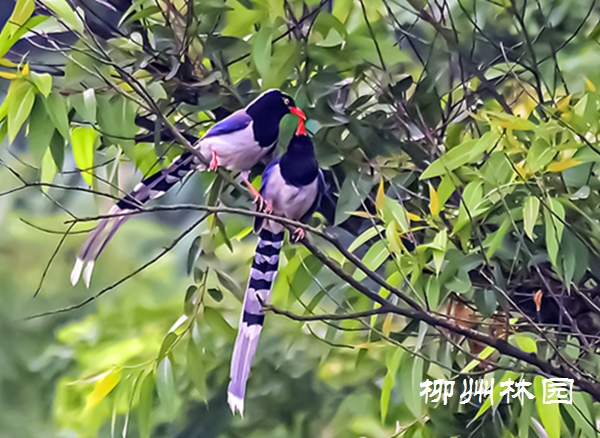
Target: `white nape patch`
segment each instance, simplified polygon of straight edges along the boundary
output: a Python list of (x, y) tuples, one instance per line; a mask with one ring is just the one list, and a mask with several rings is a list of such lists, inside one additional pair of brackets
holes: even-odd
[(230, 407), (230, 409), (234, 415), (235, 415), (238, 411), (243, 419), (244, 415), (244, 400), (236, 396), (230, 392), (228, 392), (228, 403)]
[(275, 270), (269, 271), (265, 273), (264, 273), (253, 268), (251, 268), (250, 273), (250, 277), (256, 280), (265, 280), (271, 282), (273, 282), (275, 275), (276, 277), (277, 271)]
[(89, 288), (92, 273), (94, 268), (95, 262), (94, 260), (88, 262), (83, 273), (83, 277), (86, 287)]
[(75, 286), (79, 280), (83, 267), (84, 262), (81, 258), (77, 257), (75, 264), (70, 276), (70, 280), (72, 285)]

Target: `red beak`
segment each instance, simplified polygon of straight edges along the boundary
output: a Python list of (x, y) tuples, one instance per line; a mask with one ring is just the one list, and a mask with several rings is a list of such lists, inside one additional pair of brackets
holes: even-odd
[(298, 122), (298, 123), (297, 129), (295, 134), (296, 136), (305, 135), (303, 136), (307, 135), (306, 132), (305, 124), (304, 120), (300, 118)]
[(302, 120), (306, 120), (306, 116), (305, 114), (300, 108), (296, 107), (290, 107), (290, 113), (294, 114), (295, 115), (300, 119)]

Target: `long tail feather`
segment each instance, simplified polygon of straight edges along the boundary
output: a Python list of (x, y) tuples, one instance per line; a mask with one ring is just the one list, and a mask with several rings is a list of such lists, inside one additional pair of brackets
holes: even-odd
[[(186, 152), (179, 157), (167, 168), (145, 179), (138, 184), (131, 193), (127, 195), (111, 208), (108, 214), (113, 215), (135, 210), (150, 200), (158, 198), (180, 181), (191, 171), (201, 165), (195, 155), (190, 152)], [(95, 261), (122, 224), (127, 220), (128, 215), (102, 219), (86, 240), (79, 253), (70, 277), (71, 283), (75, 286), (83, 271), (84, 283), (89, 287)]]
[(251, 365), (256, 349), (264, 320), (261, 302), (266, 303), (269, 298), (272, 285), (278, 269), (279, 255), (284, 235), (283, 231), (276, 234), (263, 228), (259, 235), (259, 240), (256, 250), (244, 299), (243, 308), (231, 362), (230, 379), (228, 390), (228, 402), (233, 413), (240, 412), (243, 418), (246, 384), (249, 376)]

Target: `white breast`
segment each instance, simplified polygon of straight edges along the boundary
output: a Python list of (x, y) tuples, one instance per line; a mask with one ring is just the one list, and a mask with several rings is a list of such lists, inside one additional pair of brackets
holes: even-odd
[(275, 166), (269, 176), (269, 179), (264, 191), (264, 195), (267, 201), (271, 202), (275, 214), (289, 218), (297, 221), (305, 215), (315, 201), (318, 191), (318, 183), (317, 179), (307, 186), (297, 187), (287, 185), (281, 174), (279, 166)]
[(213, 152), (217, 154), (219, 165), (229, 170), (244, 171), (250, 170), (254, 166), (266, 155), (269, 149), (268, 147), (262, 147), (255, 141), (251, 122), (248, 127), (242, 130), (228, 134), (202, 139), (199, 144), (200, 151), (206, 160), (210, 161)]

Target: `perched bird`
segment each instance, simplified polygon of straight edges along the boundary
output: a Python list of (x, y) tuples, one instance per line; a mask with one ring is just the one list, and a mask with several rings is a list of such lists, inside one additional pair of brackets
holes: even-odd
[[(305, 115), (290, 96), (275, 88), (262, 93), (248, 105), (212, 126), (194, 147), (209, 165), (209, 170), (216, 170), (219, 165), (229, 170), (240, 171), (244, 180), (255, 197), (255, 201), (261, 201), (259, 192), (248, 182), (247, 172), (275, 149), (278, 139), (280, 122), (286, 114), (294, 114), (301, 120), (305, 120)], [(122, 199), (109, 211), (108, 215), (113, 217), (103, 219), (91, 233), (78, 254), (70, 279), (73, 285), (77, 284), (82, 272), (86, 286), (89, 285), (95, 261), (108, 242), (129, 215), (118, 215), (137, 209), (149, 200), (160, 197), (193, 170), (205, 170), (206, 167), (194, 153), (187, 151), (173, 161), (169, 167), (158, 172), (140, 182), (133, 191)]]
[[(233, 413), (239, 412), (243, 417), (246, 384), (264, 320), (263, 305), (268, 301), (271, 289), (278, 267), (280, 250), (283, 244), (284, 228), (281, 224), (270, 219), (256, 218), (254, 228), (259, 237), (244, 299), (242, 313), (232, 356), (228, 392), (228, 402)], [(319, 204), (324, 185), (324, 178), (316, 160), (312, 141), (306, 134), (303, 121), (300, 120), (297, 132), (292, 138), (285, 154), (268, 165), (263, 174), (260, 192), (266, 202), (271, 206), (273, 214), (302, 222), (307, 222)], [(305, 237), (304, 229), (296, 228), (290, 239), (297, 242)]]

